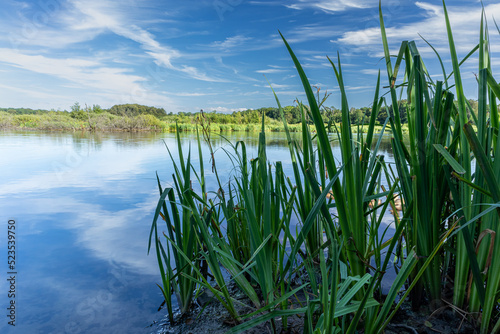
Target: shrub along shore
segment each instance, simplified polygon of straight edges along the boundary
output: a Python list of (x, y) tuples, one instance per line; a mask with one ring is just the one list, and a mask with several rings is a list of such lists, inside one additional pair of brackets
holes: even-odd
[[(190, 113), (189, 112), (167, 113), (163, 109), (134, 104), (116, 105), (108, 109), (103, 109), (98, 105), (83, 108), (76, 102), (69, 111), (37, 110), (22, 108), (0, 108), (0, 129), (59, 131), (124, 131), (135, 132), (140, 131), (173, 132), (177, 130), (183, 132), (195, 132), (202, 116), (205, 120), (210, 130), (214, 132), (261, 132), (260, 120), (264, 114), (265, 120), (265, 132), (285, 132), (279, 109), (273, 107), (236, 111), (227, 114), (214, 111)], [(372, 109), (368, 107), (349, 109), (349, 120), (354, 132), (367, 132)], [(323, 122), (327, 125), (330, 132), (336, 132), (342, 121), (342, 111), (334, 107), (322, 106), (320, 112)], [(286, 106), (282, 110), (290, 132), (302, 132), (300, 106)], [(393, 114), (393, 107), (380, 107), (375, 119), (375, 133), (379, 132), (388, 116)], [(406, 111), (408, 107), (406, 99), (398, 102), (403, 133), (408, 134)], [(469, 100), (467, 102), (471, 112), (477, 115), (477, 101)], [(308, 111), (306, 115), (307, 124), (314, 124)]]
[[(142, 131), (163, 132), (195, 132), (198, 124), (195, 116), (186, 119), (185, 117), (170, 117), (158, 118), (152, 115), (144, 114), (133, 116), (119, 116), (106, 112), (98, 114), (90, 114), (87, 119), (74, 119), (69, 113), (63, 112), (46, 112), (38, 114), (15, 114), (3, 111), (0, 111), (0, 129), (7, 130), (29, 130), (52, 131), (92, 131), (107, 132), (118, 131), (138, 132)], [(208, 125), (211, 132), (253, 132), (257, 133), (262, 130), (259, 122), (253, 123), (218, 123), (212, 122)], [(266, 117), (265, 132), (284, 132), (283, 123)], [(302, 124), (288, 124), (289, 132), (302, 132)], [(353, 126), (353, 132), (361, 131), (366, 132), (369, 126), (360, 124)], [(331, 123), (331, 130), (334, 131), (335, 127), (339, 127), (341, 123)], [(376, 127), (380, 130), (383, 127), (380, 125)]]

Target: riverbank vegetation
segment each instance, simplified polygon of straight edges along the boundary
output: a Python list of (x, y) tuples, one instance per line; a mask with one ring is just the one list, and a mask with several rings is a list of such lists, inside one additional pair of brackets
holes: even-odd
[[(79, 103), (75, 103), (68, 111), (61, 111), (20, 108), (0, 108), (0, 129), (60, 131), (141, 131), (174, 132), (178, 130), (182, 132), (195, 132), (197, 123), (202, 115), (208, 123), (211, 131), (216, 132), (257, 132), (261, 130), (260, 124), (261, 116), (265, 116), (265, 132), (285, 132), (279, 108), (270, 107), (225, 113), (219, 113), (215, 111), (190, 113), (191, 112), (166, 113), (164, 109), (135, 104), (114, 105), (109, 109), (104, 109), (97, 105), (82, 107)], [(349, 119), (354, 132), (366, 132), (372, 112), (372, 107), (353, 108), (349, 108)], [(300, 106), (285, 106), (282, 110), (290, 132), (301, 132)], [(330, 132), (342, 122), (342, 109), (322, 105), (320, 111), (324, 124), (330, 124)], [(379, 132), (383, 123), (388, 116), (393, 114), (393, 106), (380, 106), (376, 118), (375, 133)], [(408, 102), (404, 98), (398, 104), (403, 133), (408, 134), (407, 123), (407, 114)], [(467, 100), (468, 112), (477, 118), (477, 100)], [(306, 115), (307, 122), (312, 125), (312, 120)], [(328, 94), (323, 97), (328, 98)]]
[[(182, 314), (188, 311), (195, 295), (203, 288), (211, 291), (214, 300), (223, 304), (236, 325), (228, 333), (239, 333), (265, 322), (273, 333), (288, 330), (288, 318), (298, 314), (303, 318), (303, 333), (382, 333), (403, 303), (409, 302), (416, 311), (425, 305), (430, 313), (448, 307), (475, 323), (482, 334), (500, 331), (500, 201), (500, 144), (498, 111), (489, 113), (488, 106), (496, 106), (500, 88), (493, 74), (485, 17), (478, 24), (478, 45), (462, 60), (458, 59), (446, 7), (443, 3), (452, 70), (446, 74), (444, 63), (441, 81), (432, 79), (414, 42), (403, 41), (396, 56), (390, 54), (380, 7), (380, 23), (387, 73), (378, 76), (366, 133), (354, 133), (344, 83), (341, 58), (328, 59), (342, 95), (341, 122), (338, 129), (341, 154), (334, 157), (321, 105), (292, 49), (283, 36), (283, 40), (302, 82), (307, 101), (298, 105), (302, 134), (300, 140), (292, 139), (285, 113), (276, 95), (278, 109), (288, 140), (292, 175), (285, 175), (282, 162), (269, 165), (266, 154), (265, 115), (261, 119), (261, 131), (257, 158), (248, 160), (245, 142), (229, 143), (227, 150), (234, 163), (234, 172), (229, 182), (222, 183), (217, 172), (217, 163), (212, 159), (212, 177), (218, 182), (215, 188), (208, 190), (206, 160), (201, 151), (201, 140), (205, 142), (214, 157), (207, 117), (199, 118), (198, 149), (183, 151), (179, 141), (176, 156), (167, 148), (176, 168), (166, 189), (158, 182), (160, 196), (151, 227), (149, 249), (156, 255), (161, 275), (161, 286), (171, 322), (175, 320), (171, 302), (174, 295)], [(478, 60), (478, 93), (477, 115), (470, 112), (470, 105), (463, 92), (460, 65), (472, 55)], [(388, 164), (377, 152), (384, 133), (390, 129), (394, 163)], [(228, 279), (247, 297), (249, 313), (239, 313), (236, 305), (242, 302), (229, 292)], [(387, 103), (394, 112), (385, 117), (378, 135), (375, 131), (376, 120)], [(403, 118), (399, 96), (406, 96), (407, 141), (403, 139)], [(390, 270), (396, 273), (389, 291), (382, 291), (382, 281)], [(389, 216), (394, 229), (384, 228), (383, 222)]]
[[(266, 132), (283, 132), (284, 130), (280, 114), (278, 108), (265, 108), (237, 111), (227, 114), (214, 111), (190, 113), (183, 112), (175, 113), (165, 113), (164, 109), (134, 104), (116, 105), (108, 109), (103, 109), (97, 105), (82, 107), (77, 102), (71, 107), (71, 111), (57, 111), (35, 110), (20, 108), (0, 108), (0, 128), (7, 129), (13, 129), (63, 131), (132, 131), (195, 132), (198, 121), (203, 116), (212, 132), (257, 132), (261, 130), (260, 124), (261, 116), (265, 115), (266, 123), (265, 128)], [(290, 131), (295, 132), (301, 131), (299, 106), (288, 106), (282, 109)], [(371, 114), (371, 108), (366, 107), (359, 109), (351, 108), (351, 123), (360, 125), (355, 131), (361, 131), (365, 128), (364, 124)], [(322, 112), (322, 117), (325, 123), (337, 124), (341, 122), (340, 111), (333, 107), (323, 107)], [(383, 115), (378, 118), (378, 122), (383, 122)], [(388, 113), (384, 111), (386, 118)]]

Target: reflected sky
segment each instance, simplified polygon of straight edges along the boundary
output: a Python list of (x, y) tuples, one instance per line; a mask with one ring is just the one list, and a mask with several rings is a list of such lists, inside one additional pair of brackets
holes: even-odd
[[(0, 277), (6, 277), (6, 228), (8, 219), (15, 219), (17, 228), (17, 269), (16, 294), (17, 316), (15, 329), (8, 325), (5, 314), (0, 319), (0, 333), (151, 333), (155, 329), (147, 327), (165, 315), (157, 310), (163, 298), (156, 284), (160, 282), (155, 255), (147, 256), (147, 246), (150, 226), (158, 198), (158, 192), (155, 174), (157, 170), (164, 187), (169, 184), (173, 171), (166, 145), (176, 159), (178, 155), (174, 134), (128, 133), (66, 133), (0, 132), (1, 157), (0, 162), (0, 228), (4, 231), (0, 245), (3, 258)], [(267, 154), (271, 161), (283, 161), (286, 173), (290, 176), (289, 156), (284, 134), (266, 134), (270, 143)], [(219, 172), (227, 181), (234, 169), (221, 147), (228, 147), (224, 138), (214, 136)], [(257, 155), (258, 136), (244, 133), (228, 135), (229, 141), (245, 140), (249, 159)], [(192, 145), (194, 166), (199, 164), (195, 137), (182, 133), (182, 146), (185, 151)], [(0, 306), (6, 315), (8, 283), (5, 279), (0, 279)], [(205, 173), (211, 175), (210, 155), (206, 154)], [(215, 181), (209, 178), (207, 187), (215, 189)], [(207, 147), (202, 145), (203, 152), (207, 152)]]
[[(0, 168), (3, 176), (0, 182), (0, 209), (2, 220), (15, 219), (17, 227), (17, 318), (16, 333), (119, 333), (123, 332), (148, 333), (152, 330), (146, 327), (163, 315), (156, 312), (162, 298), (155, 284), (158, 278), (155, 258), (146, 254), (149, 228), (157, 198), (157, 191), (154, 174), (166, 160), (164, 144), (158, 134), (139, 135), (121, 134), (106, 135), (14, 133), (0, 135), (2, 158)], [(3, 320), (0, 324), (1, 334), (15, 331)], [(0, 291), (8, 291), (7, 281), (1, 280)], [(0, 299), (4, 311), (9, 300), (5, 297)], [(2, 272), (6, 273), (7, 269), (4, 264)]]

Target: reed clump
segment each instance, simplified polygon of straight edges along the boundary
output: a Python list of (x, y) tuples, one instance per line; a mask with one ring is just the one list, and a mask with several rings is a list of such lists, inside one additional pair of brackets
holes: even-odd
[[(173, 320), (171, 292), (177, 296), (181, 310), (186, 311), (196, 287), (210, 289), (238, 323), (229, 333), (238, 333), (266, 321), (274, 332), (288, 327), (287, 317), (298, 314), (304, 316), (304, 333), (382, 333), (402, 304), (408, 300), (416, 310), (425, 303), (435, 310), (443, 306), (443, 300), (457, 308), (466, 309), (480, 324), (482, 334), (500, 332), (500, 242), (496, 236), (500, 228), (500, 144), (498, 110), (488, 112), (488, 106), (495, 108), (500, 88), (492, 73), (488, 33), (483, 17), (479, 27), (478, 44), (462, 62), (475, 53), (479, 53), (478, 116), (469, 114), (460, 74), (460, 63), (456, 54), (451, 25), (443, 2), (453, 72), (448, 76), (443, 69), (443, 80), (433, 81), (414, 42), (403, 41), (395, 58), (390, 54), (380, 5), (381, 32), (387, 69), (387, 93), (380, 73), (375, 85), (371, 116), (367, 125), (351, 125), (340, 56), (335, 60), (328, 58), (340, 89), (342, 104), (342, 122), (326, 126), (322, 117), (323, 101), (316, 96), (299, 61), (283, 36), (283, 40), (302, 82), (307, 103), (299, 103), (301, 137), (293, 137), (278, 98), (275, 94), (288, 144), (293, 175), (285, 175), (282, 161), (270, 166), (266, 153), (266, 126), (264, 116), (261, 123), (257, 157), (249, 161), (245, 142), (230, 143), (227, 152), (235, 165), (229, 183), (221, 183), (211, 144), (212, 125), (202, 117), (196, 125), (209, 148), (217, 188), (208, 191), (199, 135), (198, 140), (198, 166), (192, 165), (191, 150), (185, 155), (179, 144), (172, 187), (162, 188), (150, 235), (150, 247), (155, 246), (162, 279), (162, 289)], [(254, 311), (240, 315), (226, 286), (231, 279), (248, 298)], [(385, 134), (390, 134), (395, 163), (390, 166), (378, 152)], [(396, 270), (396, 276), (387, 295), (382, 293), (382, 280), (389, 270)], [(394, 112), (381, 125), (377, 125), (377, 115), (387, 102)], [(389, 229), (382, 230), (382, 220), (391, 214), (395, 222), (391, 237), (384, 238)], [(406, 96), (407, 127), (401, 121), (398, 96)], [(333, 157), (331, 140), (340, 142), (341, 156)], [(443, 294), (443, 286), (451, 287), (453, 297), (448, 301)], [(303, 271), (306, 277), (297, 284), (295, 276)], [(196, 179), (200, 189), (193, 189), (191, 179)], [(221, 267), (229, 273), (228, 279), (222, 276)], [(185, 131), (179, 123), (175, 131)], [(168, 232), (161, 236), (161, 226)], [(208, 282), (211, 274), (216, 284)], [(296, 299), (301, 292), (306, 299)], [(336, 127), (333, 137), (328, 131)]]

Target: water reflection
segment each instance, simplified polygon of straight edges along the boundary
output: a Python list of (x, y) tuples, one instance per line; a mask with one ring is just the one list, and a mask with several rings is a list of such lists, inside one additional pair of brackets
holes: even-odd
[[(162, 315), (155, 312), (162, 299), (155, 285), (157, 274), (155, 258), (146, 256), (148, 229), (157, 199), (154, 175), (165, 152), (158, 136), (147, 136), (80, 134), (3, 133), (0, 137), (3, 156), (0, 166), (3, 177), (0, 182), (0, 208), (3, 222), (12, 217), (18, 224), (18, 292), (16, 301), (18, 308), (16, 331), (26, 333), (116, 333), (123, 332), (148, 333), (147, 325)], [(14, 332), (4, 320), (0, 325), (0, 333)], [(7, 282), (1, 280), (0, 289), (7, 292)], [(5, 306), (6, 298), (2, 298), (0, 302)]]
[[(17, 242), (18, 269), (17, 321), (15, 330), (4, 321), (0, 322), (0, 333), (148, 333), (153, 330), (145, 327), (164, 316), (156, 311), (163, 298), (155, 284), (159, 281), (155, 257), (146, 255), (149, 228), (158, 197), (155, 172), (159, 174), (164, 186), (168, 185), (174, 170), (166, 149), (170, 150), (175, 159), (179, 154), (174, 134), (142, 133), (70, 133), (0, 132), (0, 143), (3, 158), (0, 162), (0, 208), (2, 222), (15, 218), (18, 227)], [(287, 141), (282, 133), (267, 133), (268, 157), (272, 162), (283, 161), (286, 173), (291, 176)], [(216, 162), (225, 183), (235, 171), (224, 149), (228, 147), (227, 139), (213, 134)], [(232, 133), (225, 137), (231, 142), (245, 140), (249, 159), (257, 155), (258, 135), (245, 133)], [(184, 151), (191, 146), (193, 163), (198, 165), (197, 140), (192, 134), (182, 133), (181, 144)], [(204, 161), (206, 175), (212, 175), (209, 154)], [(208, 177), (208, 188), (216, 189), (215, 179)], [(6, 279), (0, 281), (0, 291), (8, 291)], [(0, 299), (0, 306), (5, 310), (8, 301), (5, 296)], [(202, 150), (207, 153), (208, 147), (202, 143)], [(5, 262), (1, 271), (7, 272)], [(391, 154), (386, 149), (382, 154)]]

